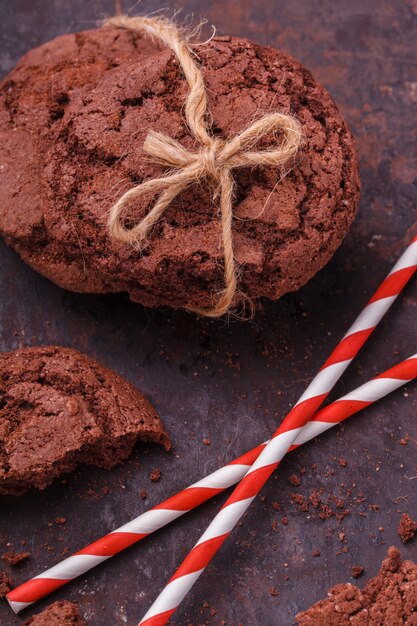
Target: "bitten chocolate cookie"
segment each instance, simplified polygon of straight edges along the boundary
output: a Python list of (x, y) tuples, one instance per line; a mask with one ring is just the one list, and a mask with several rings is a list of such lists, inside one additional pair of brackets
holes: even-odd
[(70, 349), (58, 347), (37, 347), (0, 354), (0, 494), (19, 495), (31, 487), (43, 489), (56, 477), (75, 468), (77, 464), (84, 463), (109, 468), (127, 458), (137, 440), (156, 442), (169, 449), (169, 439), (154, 408), (133, 385), (88, 357)]
[(377, 576), (370, 580), (362, 591), (357, 587), (349, 583), (336, 585), (328, 593), (327, 599), (322, 600), (314, 605), (309, 609), (297, 615), (296, 618), (298, 626), (399, 626), (404, 623), (410, 626), (417, 624), (417, 565), (411, 561), (407, 560), (402, 562), (399, 550), (394, 547), (390, 547)]
[[(199, 148), (185, 124), (182, 110), (188, 88), (173, 54), (130, 31), (109, 27), (59, 37), (25, 55), (0, 87), (0, 231), (27, 263), (62, 287), (79, 292), (129, 292), (131, 299), (147, 306), (212, 307), (224, 284), (220, 221), (210, 184), (199, 182), (177, 196), (152, 231), (147, 245), (141, 252), (108, 237), (107, 222), (110, 207), (130, 188), (167, 172), (147, 158), (142, 148), (148, 130), (157, 130), (175, 139), (192, 152)], [(329, 94), (317, 83), (307, 69), (284, 53), (240, 38), (218, 37), (195, 48), (202, 65), (212, 119), (211, 133), (228, 140), (266, 113), (277, 110), (294, 115), (302, 125), (303, 145), (284, 179), (277, 167), (263, 166), (235, 170), (233, 239), (239, 277), (238, 289), (253, 299), (264, 296), (274, 299), (301, 286), (331, 258), (347, 231), (358, 205), (359, 185), (356, 154), (351, 133)], [(149, 210), (150, 198), (143, 198), (132, 207), (131, 221), (136, 224)], [(276, 146), (277, 138), (265, 136), (257, 148)]]

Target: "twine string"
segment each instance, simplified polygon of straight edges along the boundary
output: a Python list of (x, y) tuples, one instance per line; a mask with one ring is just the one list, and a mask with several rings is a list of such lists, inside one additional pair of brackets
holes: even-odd
[[(202, 179), (213, 181), (215, 187), (213, 198), (219, 198), (224, 266), (224, 277), (225, 285), (215, 306), (211, 309), (188, 308), (196, 313), (210, 317), (219, 317), (229, 311), (235, 299), (237, 288), (237, 280), (233, 242), (233, 203), (234, 181), (232, 173), (234, 169), (245, 167), (270, 166), (282, 166), (297, 153), (301, 139), (301, 126), (292, 116), (278, 112), (270, 113), (259, 119), (231, 139), (223, 140), (212, 136), (207, 128), (208, 102), (202, 73), (190, 50), (189, 43), (173, 22), (162, 18), (132, 17), (121, 15), (108, 19), (106, 24), (141, 32), (162, 43), (173, 51), (189, 86), (189, 92), (185, 104), (185, 117), (189, 130), (202, 147), (198, 152), (190, 152), (174, 139), (160, 132), (149, 130), (143, 145), (143, 150), (154, 162), (171, 170), (167, 175), (146, 181), (128, 190), (110, 209), (108, 223), (109, 232), (111, 237), (127, 244), (141, 247), (147, 239), (150, 231), (162, 216), (174, 199), (188, 187)], [(150, 193), (159, 194), (154, 204), (145, 217), (132, 227), (126, 228), (123, 218), (132, 201)], [(282, 139), (276, 147), (254, 151), (255, 144), (266, 135), (280, 131)]]

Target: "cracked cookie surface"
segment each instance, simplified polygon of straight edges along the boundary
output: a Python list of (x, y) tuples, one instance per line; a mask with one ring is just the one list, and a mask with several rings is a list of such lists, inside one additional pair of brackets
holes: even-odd
[(19, 495), (31, 487), (43, 489), (56, 477), (73, 469), (80, 463), (110, 468), (128, 457), (137, 440), (161, 443), (167, 450), (170, 446), (169, 439), (155, 410), (146, 398), (129, 382), (88, 357), (72, 349), (52, 346), (31, 348), (0, 354), (0, 494)]
[[(222, 253), (219, 215), (209, 183), (194, 185), (175, 200), (153, 230), (145, 249), (140, 252), (108, 239), (106, 225), (109, 208), (125, 191), (137, 183), (164, 174), (164, 168), (151, 163), (141, 148), (148, 130), (154, 129), (173, 137), (190, 150), (199, 150), (183, 119), (183, 104), (188, 90), (174, 55), (131, 32), (105, 28), (60, 37), (28, 53), (0, 86), (0, 189), (4, 200), (0, 209), (0, 231), (27, 263), (62, 287), (81, 292), (128, 292), (131, 298), (148, 306), (211, 307), (223, 285)], [(219, 37), (195, 49), (203, 69), (215, 135), (227, 139), (267, 112), (275, 109), (295, 115), (303, 126), (303, 145), (287, 176), (281, 180), (282, 171), (271, 167), (245, 168), (234, 172), (236, 183), (233, 232), (239, 275), (239, 290), (255, 299), (263, 295), (273, 299), (299, 288), (331, 258), (349, 228), (358, 204), (359, 186), (356, 155), (351, 133), (330, 96), (301, 64), (279, 51), (238, 38)], [(146, 197), (131, 208), (132, 224), (144, 216), (152, 199)], [(268, 147), (279, 138), (266, 137), (257, 147)]]

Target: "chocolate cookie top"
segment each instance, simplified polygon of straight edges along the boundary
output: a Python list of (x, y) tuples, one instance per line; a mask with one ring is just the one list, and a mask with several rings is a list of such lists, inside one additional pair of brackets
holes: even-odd
[(70, 349), (58, 347), (39, 347), (0, 354), (0, 493), (17, 495), (32, 487), (43, 489), (57, 476), (73, 469), (79, 463), (86, 463), (108, 468), (127, 458), (137, 440), (156, 442), (170, 448), (169, 439), (154, 408), (136, 388), (118, 375), (100, 365), (88, 357)]
[[(122, 193), (139, 182), (163, 175), (164, 169), (150, 162), (141, 149), (148, 130), (154, 129), (171, 136), (191, 151), (199, 149), (183, 121), (182, 108), (188, 90), (175, 57), (132, 32), (109, 28), (62, 36), (27, 54), (3, 82), (0, 91), (0, 188), (3, 200), (0, 210), (0, 232), (30, 265), (61, 286), (77, 291), (95, 292), (128, 291), (132, 299), (149, 306), (210, 307), (223, 284), (219, 218), (209, 184), (193, 185), (172, 203), (151, 234), (147, 247), (141, 253), (109, 239), (107, 231), (108, 210)], [(330, 96), (301, 64), (283, 53), (239, 38), (221, 37), (195, 48), (203, 68), (213, 122), (212, 133), (223, 138), (233, 137), (253, 120), (274, 109), (295, 115), (302, 125), (304, 141), (296, 162), (283, 181), (277, 168), (265, 167), (235, 171), (236, 188), (233, 233), (240, 278), (239, 289), (252, 298), (267, 296), (274, 299), (301, 286), (329, 260), (346, 233), (357, 207), (359, 188), (356, 156), (350, 132)], [(135, 223), (146, 214), (151, 198), (132, 207), (132, 219)], [(277, 138), (266, 137), (260, 147), (272, 145)]]

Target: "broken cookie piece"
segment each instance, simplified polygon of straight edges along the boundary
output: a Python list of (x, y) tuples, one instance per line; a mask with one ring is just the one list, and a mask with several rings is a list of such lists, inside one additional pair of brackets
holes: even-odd
[(24, 626), (85, 626), (86, 623), (79, 613), (78, 606), (74, 603), (67, 601), (57, 601), (49, 606), (40, 613), (37, 614), (28, 619), (24, 622)]
[(43, 490), (54, 478), (72, 470), (81, 462), (109, 469), (130, 455), (136, 441), (155, 442), (169, 449), (170, 441), (155, 410), (146, 398), (130, 383), (88, 357), (68, 348), (56, 347), (36, 347), (0, 354), (0, 494), (20, 495), (31, 487)]
[(380, 570), (376, 576), (370, 580), (363, 590), (349, 583), (337, 585), (330, 590), (326, 599), (320, 601), (307, 610), (300, 613), (296, 616), (298, 626), (395, 626), (403, 624), (413, 625), (417, 624), (417, 565), (411, 561), (401, 561), (400, 551), (396, 547), (391, 547), (382, 563)]

